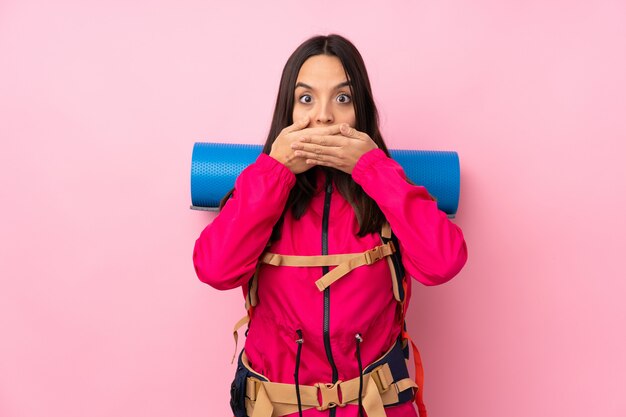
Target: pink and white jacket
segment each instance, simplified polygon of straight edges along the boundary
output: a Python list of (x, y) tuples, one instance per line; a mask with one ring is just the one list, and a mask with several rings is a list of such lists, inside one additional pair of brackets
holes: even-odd
[[(294, 267), (262, 265), (258, 277), (258, 299), (245, 344), (245, 351), (254, 370), (275, 382), (294, 383), (297, 330), (302, 331), (304, 341), (301, 354), (299, 383), (309, 385), (319, 382), (333, 382), (333, 370), (343, 382), (359, 376), (355, 352), (355, 333), (362, 334), (361, 357), (364, 365), (372, 363), (393, 346), (402, 330), (396, 315), (397, 303), (393, 297), (391, 277), (387, 262), (375, 262), (355, 269), (329, 287), (328, 294), (319, 291), (314, 282), (323, 275), (321, 267)], [(196, 272), (200, 280), (221, 291), (242, 286), (245, 297), (248, 281), (254, 273), (259, 258), (265, 250), (273, 228), (281, 216), (290, 191), (295, 183), (295, 175), (286, 167), (268, 155), (262, 153), (255, 162), (242, 171), (236, 181), (233, 195), (212, 223), (203, 230), (195, 244), (193, 259)], [(445, 283), (460, 271), (467, 259), (467, 248), (461, 229), (450, 221), (424, 187), (409, 184), (400, 165), (377, 148), (361, 156), (352, 173), (353, 179), (378, 204), (398, 239), (404, 267), (407, 275), (428, 286)], [(268, 251), (284, 255), (321, 255), (325, 194), (323, 173), (320, 169), (317, 184), (318, 191), (302, 219), (296, 220), (286, 211), (280, 240), (272, 243)], [(380, 245), (380, 235), (356, 236), (359, 226), (351, 206), (333, 187), (327, 221), (328, 254), (358, 253)], [(417, 416), (412, 402), (385, 409), (389, 417)], [(336, 417), (357, 417), (357, 406), (350, 405), (336, 409)], [(329, 410), (322, 412), (313, 408), (304, 411), (305, 416), (328, 415)], [(407, 298), (409, 302), (411, 279), (407, 279)]]

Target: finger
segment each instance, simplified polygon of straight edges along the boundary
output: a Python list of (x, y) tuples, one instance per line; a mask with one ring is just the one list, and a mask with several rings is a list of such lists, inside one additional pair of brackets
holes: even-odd
[(345, 123), (340, 124), (340, 132), (347, 137), (354, 138), (360, 138), (360, 132), (354, 128)]
[[(341, 143), (340, 145), (333, 144), (329, 144), (330, 140), (326, 141), (320, 141), (320, 143), (310, 143), (305, 139), (301, 140), (303, 141), (294, 142), (290, 145), (296, 154), (299, 151), (317, 154), (337, 155), (338, 151), (342, 149)], [(336, 142), (336, 139), (331, 139)]]
[(296, 121), (291, 125), (287, 126), (282, 132), (289, 133), (303, 129), (308, 125), (309, 121), (309, 116), (305, 116), (305, 117)]
[(297, 149), (306, 149), (301, 147), (303, 144), (308, 143), (322, 146), (326, 146), (337, 147), (344, 146), (350, 138), (345, 137), (340, 135), (306, 135), (301, 138), (299, 142), (294, 142), (292, 148)]
[(330, 162), (314, 159), (306, 159), (306, 163), (309, 165), (318, 165), (323, 166), (334, 167)]
[(323, 147), (316, 146), (314, 147), (310, 147), (305, 150), (298, 150), (294, 151), (294, 155), (298, 157), (305, 158), (320, 160), (324, 160), (338, 156), (336, 150), (339, 148), (335, 148)]
[(304, 161), (310, 165), (317, 165), (330, 167), (338, 169), (343, 169), (345, 164), (340, 160), (336, 158), (330, 157), (323, 157), (319, 158), (308, 158)]
[(339, 125), (335, 125), (320, 127), (314, 127), (303, 129), (302, 132), (303, 135), (334, 135), (340, 133), (341, 125), (337, 124)]

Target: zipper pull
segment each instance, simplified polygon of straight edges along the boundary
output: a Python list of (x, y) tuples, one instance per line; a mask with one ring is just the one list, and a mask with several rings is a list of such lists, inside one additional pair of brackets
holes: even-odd
[(331, 194), (333, 192), (333, 188), (332, 183), (333, 182), (329, 181), (327, 183), (326, 189), (326, 193)]

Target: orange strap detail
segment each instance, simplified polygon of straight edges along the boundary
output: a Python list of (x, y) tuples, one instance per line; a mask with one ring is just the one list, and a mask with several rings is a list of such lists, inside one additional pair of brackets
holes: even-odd
[(423, 398), (424, 376), (424, 372), (420, 354), (419, 355), (419, 350), (406, 331), (403, 330), (402, 334), (404, 338), (408, 339), (410, 342), (412, 347), (415, 371), (415, 381), (418, 387), (414, 400), (417, 406), (419, 413), (419, 417), (427, 417), (427, 410), (426, 410)]

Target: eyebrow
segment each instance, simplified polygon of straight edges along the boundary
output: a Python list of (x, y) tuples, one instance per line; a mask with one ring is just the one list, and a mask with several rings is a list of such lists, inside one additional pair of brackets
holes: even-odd
[[(297, 82), (295, 86), (295, 88), (301, 87), (306, 89), (315, 90), (314, 88), (307, 84), (302, 82)], [(351, 82), (349, 81), (345, 81), (341, 83), (334, 87), (335, 91), (337, 89), (343, 88), (342, 87), (351, 85)]]

